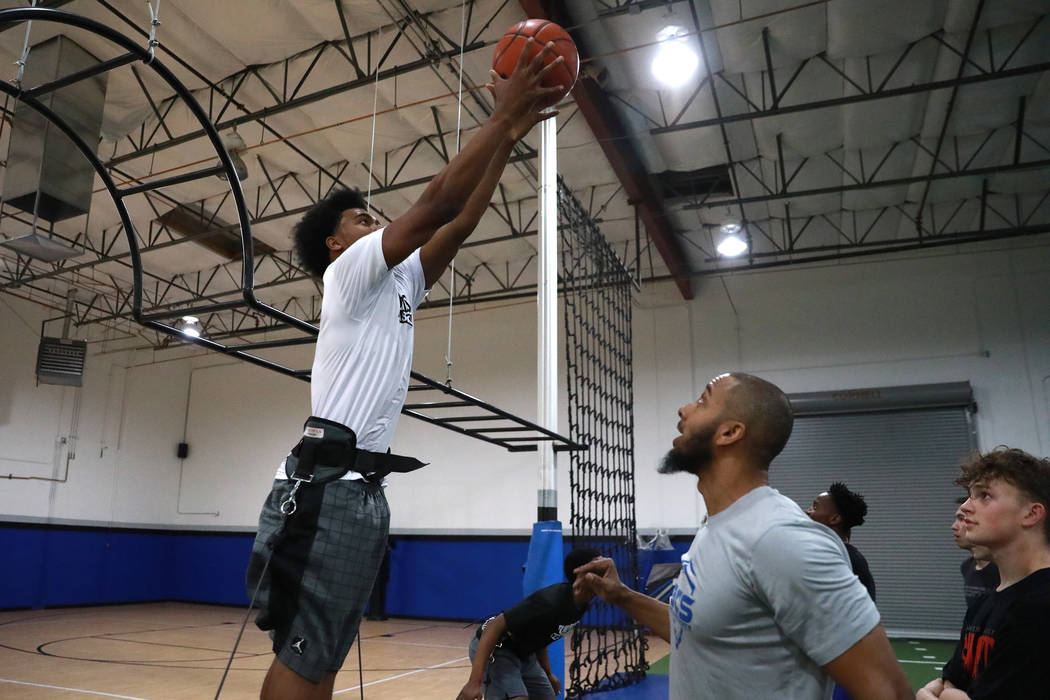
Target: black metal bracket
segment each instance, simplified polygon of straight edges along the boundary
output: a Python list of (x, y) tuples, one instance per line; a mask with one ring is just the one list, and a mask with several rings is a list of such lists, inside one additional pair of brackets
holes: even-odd
[[(126, 53), (95, 66), (25, 90), (0, 80), (0, 91), (23, 102), (63, 132), (91, 164), (113, 200), (128, 241), (133, 276), (132, 315), (137, 323), (150, 329), (309, 383), (310, 369), (295, 369), (248, 351), (314, 343), (319, 330), (315, 325), (263, 302), (254, 295), (254, 251), (249, 212), (232, 159), (222, 143), (217, 130), (195, 97), (161, 61), (150, 54), (149, 49), (103, 23), (63, 11), (43, 8), (16, 8), (0, 10), (0, 24), (27, 21), (53, 22), (84, 30), (110, 41)], [(124, 198), (172, 185), (224, 173), (238, 213), (242, 250), (241, 300), (193, 306), (194, 314), (237, 308), (260, 312), (300, 335), (258, 343), (228, 345), (202, 337), (191, 337), (165, 321), (189, 313), (189, 308), (173, 308), (162, 314), (143, 314), (143, 269), (136, 231)], [(95, 151), (71, 127), (65, 119), (36, 98), (98, 74), (138, 61), (156, 73), (188, 107), (214, 148), (220, 165), (177, 176), (120, 188)], [(409, 391), (451, 397), (440, 401), (421, 401), (405, 404), (402, 413), (431, 424), (514, 451), (536, 451), (541, 443), (552, 443), (555, 451), (583, 450), (588, 448), (559, 434), (414, 371)]]

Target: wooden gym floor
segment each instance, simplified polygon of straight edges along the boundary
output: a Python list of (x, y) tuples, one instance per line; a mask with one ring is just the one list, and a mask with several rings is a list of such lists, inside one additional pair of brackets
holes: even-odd
[[(136, 700), (196, 700), (213, 697), (246, 611), (242, 608), (173, 603), (158, 603), (96, 607), (0, 612), (0, 698), (26, 700), (68, 700), (106, 697)], [(361, 629), (364, 695), (369, 700), (454, 698), (470, 673), (466, 649), (476, 626), (453, 622), (395, 619), (380, 622), (364, 621)], [(268, 637), (249, 622), (220, 698), (231, 700), (255, 699), (272, 656)], [(335, 697), (356, 698), (361, 695), (358, 667), (358, 647), (355, 643), (335, 682)], [(667, 654), (667, 644), (650, 636), (649, 662)]]

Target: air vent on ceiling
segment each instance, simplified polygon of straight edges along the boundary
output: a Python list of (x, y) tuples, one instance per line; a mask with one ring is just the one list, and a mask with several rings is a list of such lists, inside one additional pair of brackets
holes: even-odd
[[(96, 173), (92, 165), (66, 135), (26, 103), (16, 99), (13, 111), (8, 158), (3, 187), (3, 200), (8, 204), (47, 221), (54, 222), (86, 214), (90, 207)], [(65, 119), (70, 127), (85, 143), (95, 147), (99, 142), (106, 96), (107, 76), (103, 73), (40, 95), (39, 101)], [(65, 35), (58, 35), (32, 46), (26, 63), (23, 85), (28, 90), (97, 65), (99, 60)]]
[(42, 337), (38, 350), (36, 373), (38, 383), (81, 387), (86, 355), (86, 341), (54, 338), (50, 337)]
[(713, 197), (731, 196), (734, 194), (728, 166), (721, 164), (690, 171), (676, 171), (670, 170), (654, 174), (654, 177), (660, 188), (660, 193), (664, 199), (675, 199), (686, 198), (697, 200)]
[(34, 233), (25, 235), (0, 242), (0, 246), (6, 247), (13, 250), (22, 255), (48, 262), (55, 262), (82, 255), (84, 251), (68, 246), (57, 240)]

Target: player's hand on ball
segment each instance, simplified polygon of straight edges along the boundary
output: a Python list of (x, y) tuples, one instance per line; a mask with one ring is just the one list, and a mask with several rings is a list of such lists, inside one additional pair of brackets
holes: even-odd
[[(529, 50), (521, 52), (514, 72), (506, 80), (494, 71), (490, 71), (490, 82), (486, 86), (493, 95), (496, 105), (493, 116), (506, 119), (512, 139), (519, 140), (538, 122), (551, 117), (556, 113), (540, 113), (544, 109), (556, 103), (564, 91), (559, 87), (543, 87), (542, 82), (544, 76), (564, 62), (560, 56), (544, 66), (544, 62), (553, 52), (553, 44), (549, 43), (530, 60), (526, 60)], [(529, 46), (535, 41), (530, 37)]]

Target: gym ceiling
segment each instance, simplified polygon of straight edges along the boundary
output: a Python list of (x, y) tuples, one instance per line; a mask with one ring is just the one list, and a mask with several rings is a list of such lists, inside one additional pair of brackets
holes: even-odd
[[(255, 287), (258, 297), (298, 318), (316, 322), (321, 289), (300, 270), (291, 252), (290, 229), (304, 210), (334, 186), (361, 187), (384, 222), (404, 211), (456, 151), (458, 132), (467, 141), (493, 106), (485, 84), (495, 44), (506, 28), (527, 17), (547, 17), (570, 29), (581, 51), (581, 78), (558, 108), (558, 172), (638, 281), (671, 280), (683, 298), (695, 296), (701, 276), (949, 246), (963, 251), (991, 240), (1046, 235), (1050, 222), (1050, 0), (467, 0), (163, 0), (75, 0), (37, 4), (97, 20), (145, 46), (151, 33), (150, 7), (158, 9), (156, 56), (193, 94), (247, 174), (241, 183), (255, 241)], [(144, 260), (143, 311), (166, 314), (240, 298), (241, 270), (238, 218), (228, 181), (210, 175), (125, 197)], [(163, 346), (173, 341), (130, 320), (131, 269), (125, 232), (111, 197), (96, 176), (88, 212), (52, 222), (37, 216), (35, 231), (76, 254), (53, 263), (0, 246), (0, 289), (73, 314), (76, 337)], [(108, 70), (97, 155), (117, 184), (132, 187), (209, 168), (220, 162), (186, 105), (148, 64), (138, 61)], [(537, 271), (536, 196), (538, 129), (516, 151), (483, 222), (443, 279), (427, 302), (476, 304), (534, 295)], [(682, 87), (667, 88), (652, 75), (658, 32), (670, 25), (700, 59), (700, 69)], [(109, 40), (79, 29), (37, 20), (29, 32), (30, 48), (64, 34), (101, 62), (122, 54)], [(228, 338), (258, 334), (270, 321), (249, 309), (230, 308), (202, 316), (205, 332)], [(26, 23), (0, 25), (0, 62), (15, 79), (26, 38)], [(4, 241), (34, 233), (34, 213), (5, 202), (0, 229)], [(739, 225), (750, 249), (734, 259), (715, 251), (726, 226)], [(4, 102), (0, 154), (8, 154), (15, 103)]]

